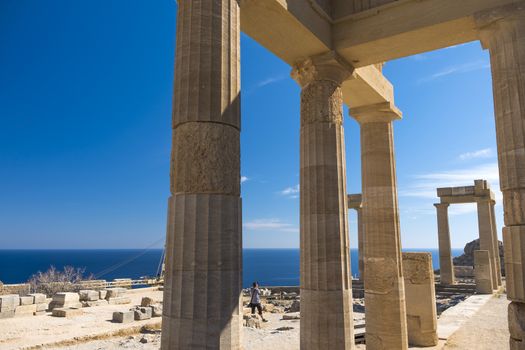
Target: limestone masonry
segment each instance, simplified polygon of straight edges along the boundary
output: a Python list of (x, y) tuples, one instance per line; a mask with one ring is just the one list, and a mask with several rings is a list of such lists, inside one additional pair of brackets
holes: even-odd
[[(286, 62), (301, 89), (300, 146), (301, 349), (354, 349), (352, 303), (347, 212), (350, 207), (359, 211), (360, 266), (366, 305), (366, 345), (369, 350), (405, 350), (410, 343), (431, 344), (435, 341), (435, 316), (428, 306), (433, 302), (428, 256), (416, 256), (402, 256), (393, 131), (395, 122), (402, 114), (395, 105), (393, 87), (382, 75), (383, 62), (475, 40), (490, 52), (491, 61), (500, 180), (505, 215), (503, 232), (509, 306), (510, 349), (525, 349), (525, 271), (521, 262), (525, 260), (525, 15), (525, 0), (179, 0), (172, 127), (171, 190), (168, 208), (162, 349), (241, 349), (242, 208), (240, 194), (240, 34), (241, 30)], [(456, 284), (450, 249), (449, 204), (470, 202), (477, 203), (480, 247), (475, 253), (476, 280), (480, 291), (491, 293), (502, 285), (493, 195), (486, 181), (476, 180), (474, 186), (437, 189), (440, 202), (436, 204), (440, 254), (440, 283), (444, 286)], [(360, 201), (347, 197), (343, 104), (361, 127), (362, 191)], [(118, 301), (120, 297), (113, 294), (105, 299)], [(64, 304), (76, 302), (64, 295)]]

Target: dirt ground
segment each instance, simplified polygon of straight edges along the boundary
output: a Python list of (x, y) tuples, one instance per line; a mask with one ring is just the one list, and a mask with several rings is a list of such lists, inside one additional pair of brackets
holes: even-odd
[[(133, 304), (83, 308), (83, 315), (70, 319), (59, 318), (48, 316), (32, 316), (0, 320), (0, 349), (4, 350), (25, 349), (68, 350), (116, 350), (121, 349), (156, 350), (160, 348), (160, 318), (143, 321), (136, 321), (130, 324), (117, 324), (110, 322), (113, 311), (124, 311), (139, 303), (143, 296), (148, 296), (158, 301), (162, 300), (162, 291), (149, 291), (129, 294)], [(508, 349), (507, 308), (508, 302), (505, 295), (485, 298), (486, 302), (481, 303), (448, 339), (445, 346), (440, 345), (432, 349), (451, 349), (501, 350)], [(291, 350), (299, 349), (299, 320), (282, 320), (282, 314), (267, 314), (268, 323), (263, 323), (262, 329), (243, 328), (243, 347), (248, 350), (259, 350), (268, 349)], [(461, 303), (450, 310), (451, 315), (461, 312)], [(354, 312), (354, 319), (359, 320), (364, 319), (364, 314)], [(149, 331), (140, 333), (140, 327), (148, 325)], [(358, 345), (356, 349), (365, 349), (365, 345)], [(457, 312), (452, 309), (458, 307)], [(468, 301), (463, 307), (468, 306)], [(450, 315), (447, 322), (450, 323)]]
[(509, 302), (504, 295), (497, 295), (489, 300), (475, 315), (462, 325), (463, 326), (449, 338), (446, 343), (444, 349), (449, 350), (467, 349), (486, 350), (492, 350), (496, 349), (501, 350), (509, 349), (509, 336), (507, 314), (507, 309)]

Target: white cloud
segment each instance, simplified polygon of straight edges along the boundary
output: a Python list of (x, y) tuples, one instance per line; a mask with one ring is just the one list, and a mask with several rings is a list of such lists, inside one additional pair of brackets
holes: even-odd
[(416, 180), (405, 188), (400, 189), (399, 194), (400, 197), (414, 197), (438, 200), (436, 189), (442, 187), (468, 186), (473, 185), (473, 181), (477, 179), (483, 179), (488, 181), (491, 185), (492, 190), (495, 192), (497, 201), (501, 199), (501, 193), (498, 188), (499, 186), (499, 177), (498, 164), (495, 162), (475, 166), (467, 168), (445, 171), (440, 171), (412, 176)]
[(300, 229), (291, 224), (283, 222), (278, 219), (258, 219), (250, 221), (244, 223), (243, 226), (245, 229), (254, 231), (257, 230), (269, 230), (281, 232), (285, 232), (298, 233)]
[(420, 79), (420, 83), (425, 82), (436, 80), (440, 78), (455, 74), (461, 74), (475, 71), (490, 68), (490, 63), (486, 61), (481, 60), (479, 61), (471, 62), (448, 67), (440, 71), (435, 73), (432, 75), (421, 80)]
[(292, 187), (288, 187), (278, 193), (289, 198), (298, 198), (299, 196), (300, 189), (300, 185), (298, 184)]
[(278, 76), (270, 77), (259, 82), (255, 85), (256, 88), (260, 88), (271, 84), (279, 82), (287, 78), (287, 76), (281, 75)]
[(467, 152), (460, 155), (459, 154), (459, 159), (462, 160), (467, 160), (481, 158), (489, 158), (493, 156), (494, 154), (493, 150), (490, 148), (485, 148), (487, 149), (483, 149), (471, 152)]
[(286, 75), (275, 75), (277, 76), (270, 77), (260, 81), (248, 89), (246, 91), (246, 95), (250, 95), (256, 91), (257, 90), (266, 86), (277, 83), (284, 80), (289, 76)]
[(249, 180), (249, 178), (245, 176), (241, 176), (240, 182), (243, 183)]

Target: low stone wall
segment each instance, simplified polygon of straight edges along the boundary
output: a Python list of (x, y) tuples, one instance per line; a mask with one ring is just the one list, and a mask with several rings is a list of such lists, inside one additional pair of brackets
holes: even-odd
[(13, 294), (26, 295), (30, 293), (30, 285), (28, 284), (4, 284), (0, 283), (0, 295), (8, 295)]

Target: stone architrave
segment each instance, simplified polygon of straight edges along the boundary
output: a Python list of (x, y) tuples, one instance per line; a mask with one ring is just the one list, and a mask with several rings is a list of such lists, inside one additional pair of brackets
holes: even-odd
[(300, 189), (301, 224), (300, 241), (301, 324), (300, 341), (301, 349), (350, 349), (354, 348), (352, 297), (348, 235), (348, 211), (346, 189), (346, 179), (343, 124), (343, 110), (341, 84), (351, 73), (352, 69), (335, 54), (331, 52), (299, 63), (293, 69), (292, 76), (302, 87), (301, 96)]
[(179, 0), (178, 5), (175, 70), (172, 127), (171, 179), (167, 239), (167, 264), (161, 346), (162, 350), (187, 349), (241, 349), (241, 315), (242, 247), (240, 182), (240, 21), (238, 0), (197, 1), (191, 0)]
[(415, 346), (427, 347), (437, 345), (438, 341), (437, 330), (437, 317), (434, 278), (432, 262), (432, 257), (430, 253), (403, 253), (403, 266), (405, 286), (408, 340), (410, 345)]
[(393, 120), (401, 118), (401, 114), (391, 103), (382, 103), (373, 105), (350, 109), (350, 115), (359, 122), (361, 131), (362, 186), (363, 192), (362, 216), (366, 238), (364, 261), (366, 277), (364, 281), (365, 292), (366, 338), (367, 349), (396, 349), (403, 350), (408, 348), (404, 283), (403, 278), (397, 189), (395, 167), (393, 133)]
[(492, 264), (492, 260), (490, 254), (488, 250), (475, 250), (474, 253), (474, 267), (476, 287), (476, 291), (481, 294), (493, 294), (493, 280), (492, 271), (493, 273)]
[(500, 187), (503, 194), (504, 222), (503, 236), (505, 251), (507, 297), (512, 301), (509, 307), (510, 350), (525, 349), (525, 333), (523, 325), (525, 306), (525, 271), (522, 263), (525, 259), (525, 132), (524, 124), (525, 113), (525, 2), (521, 1), (477, 14), (475, 20), (483, 47), (490, 52), (497, 137)]
[(437, 208), (438, 237), (440, 270), (440, 283), (444, 285), (450, 285), (455, 284), (454, 266), (452, 260), (450, 235), (448, 215), (448, 211), (449, 203), (438, 203), (433, 205)]

